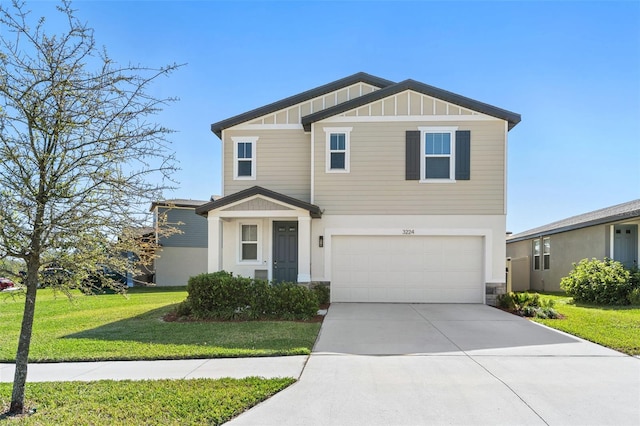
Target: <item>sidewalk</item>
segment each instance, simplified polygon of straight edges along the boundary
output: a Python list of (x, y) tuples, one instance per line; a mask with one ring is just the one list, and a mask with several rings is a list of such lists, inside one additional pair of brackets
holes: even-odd
[[(231, 358), (143, 361), (68, 362), (62, 363), (37, 363), (29, 364), (27, 382), (118, 380), (173, 379), (211, 378), (221, 378), (225, 377), (238, 378), (257, 376), (266, 378), (287, 377), (299, 378), (309, 356), (288, 356), (284, 357)], [(0, 382), (13, 382), (15, 368), (15, 364), (0, 363)]]

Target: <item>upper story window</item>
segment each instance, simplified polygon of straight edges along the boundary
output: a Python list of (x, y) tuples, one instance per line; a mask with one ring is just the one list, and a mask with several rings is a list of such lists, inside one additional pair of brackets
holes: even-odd
[(457, 127), (437, 127), (418, 127), (418, 130), (406, 130), (405, 139), (405, 179), (422, 183), (450, 183), (460, 181), (467, 181), (471, 179), (471, 130), (457, 130)]
[(325, 128), (326, 138), (326, 173), (348, 173), (350, 168), (350, 134), (352, 127), (346, 128)]
[(421, 127), (421, 159), (421, 181), (455, 181), (455, 138), (457, 127)]
[(243, 179), (256, 179), (256, 144), (259, 137), (232, 137), (234, 144), (234, 179), (240, 180)]
[(541, 241), (540, 239), (536, 239), (534, 240), (533, 241), (533, 269), (536, 270), (540, 270), (540, 265), (541, 245)]
[(543, 269), (547, 270), (550, 269), (550, 239), (549, 237), (545, 237), (542, 241), (543, 241)]

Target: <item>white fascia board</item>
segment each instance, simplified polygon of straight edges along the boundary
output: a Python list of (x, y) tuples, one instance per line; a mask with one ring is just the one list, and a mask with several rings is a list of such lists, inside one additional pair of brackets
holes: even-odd
[(504, 121), (504, 120), (486, 115), (480, 114), (475, 115), (430, 115), (378, 116), (342, 116), (342, 115), (330, 117), (317, 121), (320, 123), (346, 123), (369, 122), (454, 122), (477, 121)]
[(249, 124), (243, 123), (229, 128), (226, 130), (237, 130), (241, 131), (252, 130), (303, 130), (302, 124)]
[(210, 216), (228, 219), (239, 218), (255, 218), (278, 217), (288, 218), (291, 217), (298, 217), (306, 215), (308, 216), (309, 212), (305, 210), (300, 209), (296, 210), (267, 210), (245, 211), (211, 211)]

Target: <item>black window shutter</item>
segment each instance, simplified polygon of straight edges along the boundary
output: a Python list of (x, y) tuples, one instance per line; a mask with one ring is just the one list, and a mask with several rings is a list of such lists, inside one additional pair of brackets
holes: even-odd
[(455, 180), (470, 180), (470, 131), (456, 131), (456, 137), (455, 166)]
[(406, 180), (420, 180), (420, 131), (406, 131)]

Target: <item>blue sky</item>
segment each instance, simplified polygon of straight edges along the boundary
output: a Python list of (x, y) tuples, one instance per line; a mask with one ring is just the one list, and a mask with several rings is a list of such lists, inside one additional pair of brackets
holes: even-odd
[[(176, 96), (181, 99), (158, 116), (160, 122), (178, 131), (171, 138), (182, 169), (176, 176), (180, 189), (164, 195), (168, 198), (208, 199), (211, 194), (220, 194), (220, 140), (209, 130), (212, 123), (360, 71), (396, 81), (410, 78), (521, 114), (523, 121), (510, 132), (508, 160), (508, 230), (518, 232), (580, 213), (640, 198), (640, 2), (551, 2), (436, 2), (424, 1), (402, 2), (366, 1), (335, 2), (209, 1), (83, 1), (73, 2), (79, 18), (95, 29), (96, 39), (117, 62), (159, 66), (174, 62), (189, 64), (168, 79), (160, 80), (154, 89), (159, 96)], [(35, 14), (51, 16), (55, 2), (28, 2)]]

